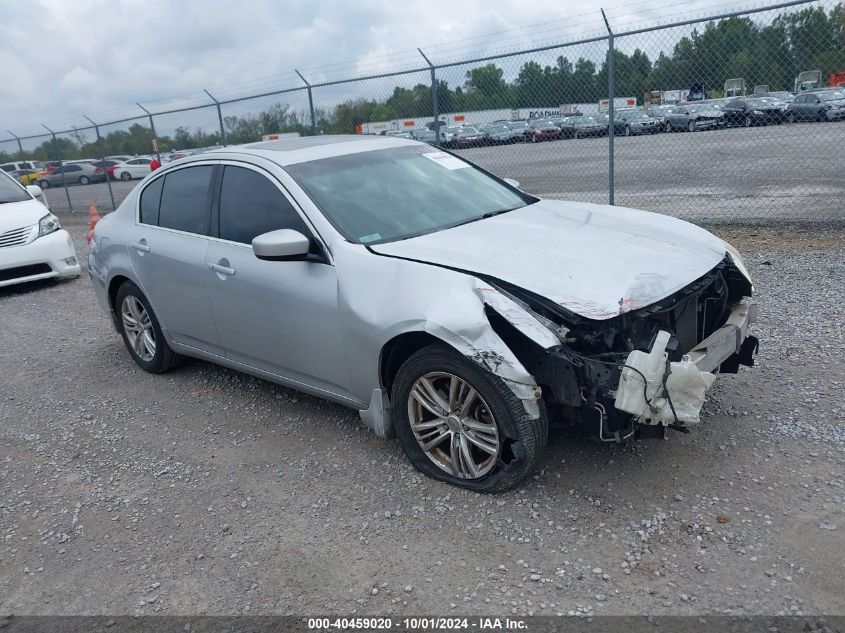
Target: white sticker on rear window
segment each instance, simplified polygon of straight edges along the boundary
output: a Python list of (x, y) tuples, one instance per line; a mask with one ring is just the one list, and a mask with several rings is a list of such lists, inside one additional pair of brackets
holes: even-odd
[(449, 170), (453, 170), (470, 167), (468, 164), (449, 154), (444, 152), (431, 152), (422, 154), (423, 156)]

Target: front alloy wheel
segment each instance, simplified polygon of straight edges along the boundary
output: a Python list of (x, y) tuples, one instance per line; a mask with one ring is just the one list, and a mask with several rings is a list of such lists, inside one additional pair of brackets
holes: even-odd
[(688, 131), (691, 132), (695, 132), (696, 128), (696, 126), (694, 120), (690, 120), (688, 124)]
[(547, 420), (544, 404), (539, 402), (540, 417), (534, 420), (527, 414), (523, 403), (501, 379), (445, 344), (437, 343), (415, 352), (401, 365), (392, 382), (391, 395), (394, 429), (405, 453), (416, 468), (430, 477), (478, 492), (499, 492), (517, 484), (531, 474), (539, 462), (547, 439)]
[(433, 463), (444, 471), (461, 478), (478, 478), (488, 473), (494, 465), (500, 450), (499, 433), (490, 408), (474, 388), (461, 378), (445, 372), (430, 372), (417, 379), (411, 390), (407, 405), (410, 427), (420, 448)]

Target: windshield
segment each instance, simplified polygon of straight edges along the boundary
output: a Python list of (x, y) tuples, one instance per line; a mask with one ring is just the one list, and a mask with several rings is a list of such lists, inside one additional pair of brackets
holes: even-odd
[(649, 117), (640, 111), (629, 111), (627, 112), (621, 112), (619, 115), (620, 118), (626, 120), (639, 120), (648, 119)]
[(474, 136), (479, 134), (479, 132), (476, 128), (472, 127), (464, 127), (459, 131), (458, 136)]
[(690, 111), (695, 112), (703, 112), (716, 110), (715, 106), (708, 104), (699, 104), (701, 105), (696, 105), (689, 107)]
[(549, 120), (534, 120), (529, 123), (532, 128), (543, 128), (554, 127), (554, 124)]
[(0, 173), (0, 204), (25, 201), (31, 199), (30, 195), (15, 181), (4, 173)]
[(503, 133), (511, 131), (506, 126), (502, 125), (496, 125), (492, 126), (487, 126), (486, 128), (482, 128), (482, 130), (488, 133)]
[(516, 121), (508, 124), (508, 126), (512, 129), (522, 129), (526, 127), (527, 127), (527, 123), (524, 121)]
[(845, 99), (845, 91), (841, 90), (835, 90), (822, 93), (819, 96), (822, 101), (831, 101), (836, 100)]
[(759, 98), (755, 98), (753, 99), (748, 99), (746, 102), (749, 107), (758, 108), (764, 108), (768, 107), (772, 104)]
[(417, 145), (350, 154), (287, 166), (286, 170), (306, 192), (327, 218), (348, 240), (358, 243), (375, 243), (397, 240), (432, 232), (480, 219), (485, 216), (519, 208), (534, 202), (534, 198), (523, 194), (494, 179), (468, 163), (450, 154)]

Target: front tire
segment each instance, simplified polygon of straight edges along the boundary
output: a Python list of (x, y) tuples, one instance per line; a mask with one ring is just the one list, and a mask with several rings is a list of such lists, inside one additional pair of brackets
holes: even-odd
[(44, 179), (37, 182), (41, 189), (47, 189), (51, 186), (49, 180)]
[(629, 125), (626, 125), (624, 129), (624, 135), (627, 136), (631, 136), (632, 132), (632, 131)]
[(396, 433), (404, 451), (415, 468), (435, 479), (478, 492), (490, 493), (499, 492), (516, 485), (531, 474), (539, 462), (546, 444), (548, 425), (544, 407), (538, 420), (528, 418), (522, 403), (498, 377), (480, 367), (444, 344), (435, 344), (416, 352), (399, 369), (392, 386), (392, 404)]
[(128, 172), (123, 171), (125, 172), (121, 172), (120, 176), (120, 180), (123, 181), (127, 181), (131, 180), (131, 174)]
[(691, 119), (688, 123), (688, 127), (687, 128), (689, 132), (695, 132), (696, 130), (695, 122)]
[(787, 119), (788, 123), (792, 124), (796, 122), (796, 116), (794, 112), (789, 112), (787, 116)]
[(90, 181), (88, 177), (86, 176), (80, 176), (79, 181), (79, 182), (81, 185), (85, 185), (89, 184)]
[(116, 295), (114, 307), (118, 318), (119, 329), (130, 355), (141, 368), (150, 373), (163, 373), (178, 365), (182, 358), (169, 347), (164, 337), (159, 323), (147, 299), (134, 283), (127, 281), (120, 286)]
[(744, 126), (747, 127), (752, 127), (754, 122), (752, 117), (750, 115), (746, 115), (744, 121)]

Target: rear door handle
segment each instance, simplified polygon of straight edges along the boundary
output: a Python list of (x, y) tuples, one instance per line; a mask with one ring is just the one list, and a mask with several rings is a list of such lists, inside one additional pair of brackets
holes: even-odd
[(141, 252), (150, 252), (150, 247), (143, 241), (131, 244), (133, 245), (131, 246)]
[(230, 267), (225, 266), (215, 263), (209, 264), (210, 269), (219, 274), (227, 276), (234, 276), (236, 273), (235, 269)]

